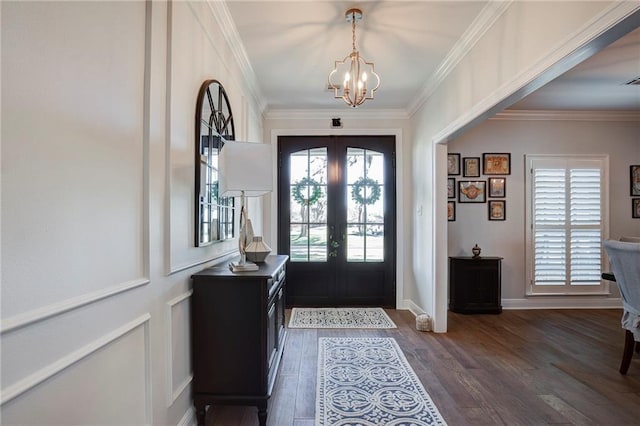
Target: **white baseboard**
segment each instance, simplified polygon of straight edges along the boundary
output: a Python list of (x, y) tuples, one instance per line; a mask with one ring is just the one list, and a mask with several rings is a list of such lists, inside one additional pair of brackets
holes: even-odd
[(560, 297), (548, 297), (536, 297), (517, 299), (502, 299), (502, 307), (506, 310), (529, 309), (622, 309), (622, 300), (619, 298), (601, 298), (579, 297), (570, 297), (566, 296)]
[(195, 411), (194, 407), (192, 405), (185, 413), (183, 416), (180, 420), (177, 426), (196, 426)]
[(399, 301), (397, 308), (399, 310), (408, 310), (415, 316), (419, 315), (420, 314), (425, 313), (423, 309), (422, 309), (416, 304), (413, 301), (406, 299)]

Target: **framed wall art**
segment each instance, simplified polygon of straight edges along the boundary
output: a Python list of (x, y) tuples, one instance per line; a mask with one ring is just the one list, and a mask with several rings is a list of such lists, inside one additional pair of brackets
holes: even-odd
[(480, 177), (480, 157), (463, 157), (463, 177)]
[(486, 181), (458, 181), (458, 201), (461, 203), (486, 203)]
[(458, 153), (449, 153), (447, 157), (447, 169), (448, 175), (460, 175), (460, 154)]
[(489, 178), (488, 181), (489, 190), (488, 197), (493, 198), (502, 198), (506, 197), (506, 178), (500, 177), (498, 178)]
[(503, 200), (490, 200), (488, 203), (488, 219), (495, 221), (502, 221), (506, 219), (506, 202)]
[(488, 175), (510, 175), (510, 153), (483, 153), (483, 174)]
[(640, 198), (634, 198), (630, 201), (632, 201), (632, 218), (640, 218)]
[(447, 188), (448, 198), (454, 198), (456, 197), (456, 193), (455, 178), (448, 178), (447, 183)]
[(640, 196), (640, 165), (630, 165), (630, 196)]
[(455, 221), (456, 219), (456, 205), (455, 201), (448, 201), (447, 204), (447, 217), (448, 221)]

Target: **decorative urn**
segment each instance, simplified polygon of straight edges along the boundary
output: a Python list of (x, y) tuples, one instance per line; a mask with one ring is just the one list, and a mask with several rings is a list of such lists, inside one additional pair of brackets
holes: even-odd
[(254, 236), (252, 241), (245, 247), (245, 253), (247, 261), (256, 262), (260, 263), (264, 261), (271, 251), (271, 248), (267, 244), (263, 242), (262, 236)]

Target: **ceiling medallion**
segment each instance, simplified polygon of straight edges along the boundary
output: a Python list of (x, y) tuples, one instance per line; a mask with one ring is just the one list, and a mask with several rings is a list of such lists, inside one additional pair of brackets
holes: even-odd
[(335, 61), (334, 68), (330, 73), (328, 77), (328, 84), (329, 88), (334, 90), (334, 97), (338, 99), (343, 99), (346, 104), (354, 108), (362, 104), (368, 99), (373, 99), (374, 95), (380, 84), (380, 78), (375, 72), (374, 67), (374, 63), (368, 62), (361, 56), (356, 48), (356, 39), (355, 30), (356, 22), (362, 20), (363, 14), (360, 9), (353, 8), (346, 11), (345, 16), (346, 20), (352, 24), (352, 52), (342, 60)]

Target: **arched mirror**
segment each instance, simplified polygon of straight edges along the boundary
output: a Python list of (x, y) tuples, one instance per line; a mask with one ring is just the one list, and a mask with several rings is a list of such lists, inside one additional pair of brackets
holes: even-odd
[(234, 197), (218, 197), (218, 160), (219, 152), (226, 141), (235, 140), (235, 132), (233, 116), (226, 92), (221, 84), (216, 80), (205, 80), (201, 86), (197, 98), (195, 120), (195, 246), (199, 247), (209, 245), (215, 242), (233, 238), (235, 234), (234, 223)]

